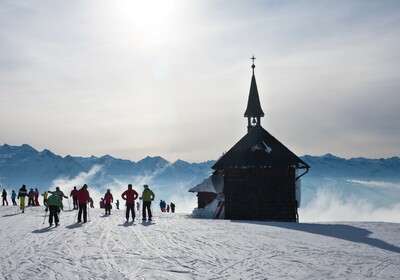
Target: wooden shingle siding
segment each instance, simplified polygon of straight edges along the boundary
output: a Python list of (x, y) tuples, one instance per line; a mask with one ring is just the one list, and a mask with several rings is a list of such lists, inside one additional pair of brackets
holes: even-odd
[(281, 168), (277, 169), (267, 168), (247, 168), (245, 169), (235, 168), (224, 170), (225, 217), (226, 219), (241, 220), (283, 221), (296, 222), (297, 210), (295, 196), (295, 170), (292, 168)]

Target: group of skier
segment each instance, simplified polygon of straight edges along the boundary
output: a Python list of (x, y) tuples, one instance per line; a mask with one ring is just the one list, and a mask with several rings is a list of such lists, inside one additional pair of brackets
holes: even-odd
[(167, 203), (163, 200), (160, 200), (160, 204), (159, 204), (161, 212), (170, 212), (170, 210), (171, 208), (171, 212), (174, 213), (175, 211), (175, 204), (171, 202), (170, 204), (165, 204)]
[[(40, 206), (39, 201), (39, 192), (37, 188), (33, 189), (32, 187), (29, 192), (27, 190), (25, 185), (22, 185), (22, 186), (19, 191), (18, 196), (14, 190), (12, 190), (11, 197), (13, 205), (17, 205), (16, 198), (21, 200), (19, 201), (24, 203), (20, 203), (22, 212), (24, 213), (25, 205), (25, 197), (28, 197), (28, 206)], [(2, 204), (3, 206), (8, 205), (7, 194), (6, 190), (4, 189), (3, 188), (2, 195)], [(41, 195), (44, 196), (44, 205), (46, 205), (47, 197), (47, 192)]]
[[(126, 222), (129, 222), (131, 217), (132, 223), (135, 219), (135, 207), (140, 214), (140, 203), (136, 201), (138, 199), (142, 201), (142, 221), (152, 221), (153, 216), (151, 206), (152, 201), (154, 201), (155, 195), (148, 185), (144, 185), (143, 191), (140, 197), (137, 191), (133, 189), (132, 184), (129, 184), (127, 189), (121, 194), (121, 198), (125, 200), (126, 212), (125, 211)], [(69, 199), (60, 189), (58, 186), (55, 191), (46, 191), (42, 194), (43, 198), (43, 204), (45, 207), (46, 216), (49, 211), (48, 221), (50, 226), (58, 226), (60, 221), (59, 214), (64, 209), (63, 202), (63, 198)], [(78, 190), (75, 185), (70, 194), (73, 202), (73, 210), (78, 210), (77, 217), (77, 223), (86, 223), (88, 220), (88, 212), (87, 208), (88, 202), (93, 208), (93, 201), (90, 196), (87, 185), (85, 184)], [(38, 198), (39, 194), (37, 187), (34, 191), (32, 187), (28, 193), (26, 186), (22, 185), (17, 195), (13, 189), (11, 197), (13, 205), (17, 205), (15, 198), (19, 199), (21, 212), (24, 213), (25, 207), (25, 198), (28, 197), (28, 206), (39, 206)], [(110, 189), (107, 190), (101, 203), (104, 203), (105, 215), (111, 215), (112, 203), (115, 201)], [(4, 188), (2, 193), (3, 205), (8, 205), (7, 197), (7, 193)], [(116, 204), (118, 210), (119, 208), (119, 202), (117, 199)], [(173, 203), (171, 203), (171, 210), (174, 209)]]
[[(135, 200), (138, 198), (143, 201), (142, 212), (142, 221), (152, 221), (151, 202), (154, 201), (155, 195), (153, 191), (149, 189), (148, 185), (143, 185), (144, 189), (140, 198), (139, 195), (132, 187), (132, 184), (128, 184), (128, 189), (121, 194), (122, 199), (126, 201), (126, 212), (125, 214), (127, 223), (131, 214), (132, 222), (135, 218)], [(137, 202), (136, 206), (139, 211), (139, 205)], [(106, 210), (107, 212), (107, 207)]]

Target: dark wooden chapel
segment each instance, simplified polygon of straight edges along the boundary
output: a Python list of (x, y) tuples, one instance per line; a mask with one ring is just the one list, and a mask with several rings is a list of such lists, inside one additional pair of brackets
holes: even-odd
[(299, 197), (296, 197), (296, 182), (302, 176), (308, 172), (309, 166), (292, 152), (261, 126), (261, 119), (264, 115), (260, 102), (254, 71), (255, 67), (253, 55), (252, 76), (247, 106), (244, 116), (247, 120), (247, 134), (241, 139), (212, 166), (214, 170), (220, 172), (223, 176), (223, 192), (225, 199), (225, 219), (242, 220), (277, 221), (298, 222)]

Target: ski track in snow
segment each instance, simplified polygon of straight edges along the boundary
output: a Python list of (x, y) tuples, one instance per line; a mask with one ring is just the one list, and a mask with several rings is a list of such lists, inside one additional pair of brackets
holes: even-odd
[(76, 211), (61, 212), (60, 226), (49, 228), (47, 218), (44, 225), (44, 207), (27, 208), (24, 214), (19, 214), (17, 207), (9, 206), (0, 207), (0, 279), (367, 279), (397, 279), (400, 274), (400, 224), (388, 223), (364, 223), (360, 222), (329, 224), (306, 224), (274, 223), (193, 219), (183, 214), (155, 213), (155, 222), (149, 223), (137, 220), (133, 223), (125, 223), (124, 210), (112, 210), (112, 216), (103, 216), (103, 209), (89, 209), (89, 222), (85, 224), (76, 224)]

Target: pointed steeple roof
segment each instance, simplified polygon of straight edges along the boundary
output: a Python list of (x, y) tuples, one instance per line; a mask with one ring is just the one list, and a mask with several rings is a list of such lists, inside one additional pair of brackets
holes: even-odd
[(254, 69), (255, 67), (254, 62), (255, 57), (250, 58), (254, 61), (252, 65), (253, 72), (250, 89), (247, 106), (246, 110), (244, 114), (244, 117), (254, 117), (258, 118), (260, 117), (264, 117), (264, 113), (261, 107), (258, 91), (255, 77), (254, 73)]

